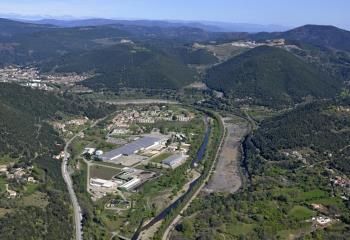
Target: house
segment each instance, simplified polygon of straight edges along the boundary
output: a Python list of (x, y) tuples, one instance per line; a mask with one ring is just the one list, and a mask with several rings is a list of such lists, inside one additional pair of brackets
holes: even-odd
[(14, 191), (9, 189), (8, 184), (6, 184), (6, 191), (8, 195), (8, 198), (13, 198), (17, 197), (17, 192)]
[(57, 155), (53, 156), (53, 158), (58, 160), (63, 159), (65, 155), (64, 151), (62, 151)]
[(314, 220), (317, 222), (317, 224), (321, 225), (325, 225), (331, 222), (332, 221), (329, 217), (322, 216), (315, 218), (315, 217), (311, 219)]
[(34, 178), (34, 177), (31, 176), (27, 178), (27, 181), (32, 183), (36, 183), (37, 182)]
[(23, 170), (25, 169), (19, 168), (15, 169), (15, 170), (14, 174), (15, 178), (20, 178), (26, 174), (27, 173)]
[(85, 148), (82, 154), (84, 155), (85, 154), (93, 155), (95, 153), (96, 149), (97, 148)]
[(4, 173), (7, 172), (7, 168), (8, 170), (7, 165), (0, 165), (0, 173)]

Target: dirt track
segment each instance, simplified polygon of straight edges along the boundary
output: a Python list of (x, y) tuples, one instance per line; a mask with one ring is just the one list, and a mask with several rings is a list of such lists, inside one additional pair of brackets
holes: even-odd
[(219, 192), (234, 193), (240, 188), (242, 183), (240, 174), (239, 169), (239, 162), (241, 157), (240, 148), (241, 142), (243, 138), (248, 132), (248, 126), (241, 123), (237, 124), (231, 123), (226, 122), (230, 119), (225, 119), (226, 121), (225, 126), (227, 130), (227, 134), (224, 145), (221, 152), (214, 172), (206, 187), (202, 190), (208, 192)]

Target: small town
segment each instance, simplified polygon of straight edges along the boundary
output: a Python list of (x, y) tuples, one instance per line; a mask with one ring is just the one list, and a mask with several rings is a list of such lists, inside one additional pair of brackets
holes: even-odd
[(46, 91), (51, 91), (55, 89), (55, 85), (74, 86), (78, 82), (80, 82), (92, 76), (88, 74), (80, 75), (75, 73), (55, 74), (44, 74), (40, 72), (37, 68), (31, 67), (27, 67), (12, 65), (5, 67), (0, 69), (0, 82), (4, 82), (17, 83), (23, 86), (29, 87)]

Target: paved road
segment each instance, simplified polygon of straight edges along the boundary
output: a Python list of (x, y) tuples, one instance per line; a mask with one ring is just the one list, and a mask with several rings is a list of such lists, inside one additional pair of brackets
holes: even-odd
[(61, 168), (63, 177), (66, 183), (71, 200), (73, 208), (74, 217), (75, 231), (75, 239), (78, 240), (82, 240), (82, 216), (81, 209), (78, 202), (75, 192), (74, 192), (72, 180), (68, 171), (68, 160), (70, 155), (68, 151), (68, 148), (71, 143), (78, 135), (79, 134), (77, 134), (66, 143), (64, 150), (64, 157)]
[[(82, 234), (83, 234), (82, 229), (82, 213), (75, 192), (74, 192), (72, 180), (70, 175), (68, 171), (68, 162), (70, 155), (68, 151), (68, 146), (72, 143), (74, 139), (78, 137), (83, 131), (87, 129), (88, 128), (85, 128), (78, 133), (73, 136), (72, 138), (67, 141), (65, 146), (64, 149), (64, 158), (62, 162), (61, 169), (62, 175), (67, 186), (67, 187), (70, 197), (72, 203), (74, 216), (75, 232), (75, 239), (77, 240), (81, 240), (83, 239)], [(100, 119), (91, 124), (90, 127), (93, 127), (100, 121), (104, 119)]]
[(105, 102), (116, 105), (135, 105), (146, 104), (144, 105), (151, 104), (180, 104), (176, 101), (167, 100), (157, 99), (141, 99), (129, 100), (125, 100), (119, 99), (121, 100), (110, 100)]

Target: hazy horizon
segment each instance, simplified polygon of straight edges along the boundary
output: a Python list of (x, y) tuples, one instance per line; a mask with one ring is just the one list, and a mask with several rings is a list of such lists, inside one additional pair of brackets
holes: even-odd
[(207, 0), (200, 1), (194, 0), (180, 0), (175, 2), (168, 0), (139, 0), (135, 1), (127, 0), (123, 1), (101, 0), (38, 0), (34, 1), (30, 0), (3, 0), (0, 4), (0, 15), (4, 17), (13, 18), (17, 17), (39, 19), (51, 18), (56, 19), (77, 19), (98, 18), (128, 20), (154, 20), (208, 22), (237, 23), (264, 25), (274, 25), (288, 27), (295, 27), (307, 24), (332, 25), (346, 29), (350, 29), (350, 23), (347, 10), (350, 9), (350, 2), (345, 0), (337, 0), (333, 1), (325, 0), (311, 0), (306, 2), (301, 0), (296, 0), (292, 2), (276, 2), (272, 0), (253, 0), (247, 1), (239, 0), (235, 1), (223, 0), (219, 0), (214, 2)]

